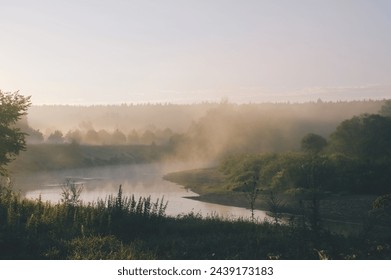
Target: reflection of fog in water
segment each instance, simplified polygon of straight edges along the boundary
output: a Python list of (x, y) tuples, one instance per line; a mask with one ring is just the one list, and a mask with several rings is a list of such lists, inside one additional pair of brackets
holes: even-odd
[[(123, 195), (134, 195), (137, 199), (141, 196), (146, 197), (151, 196), (153, 202), (164, 197), (164, 201), (168, 201), (167, 214), (173, 216), (192, 212), (196, 214), (200, 213), (204, 216), (211, 215), (216, 215), (229, 218), (240, 217), (250, 217), (250, 210), (241, 208), (225, 206), (184, 198), (198, 195), (180, 186), (162, 179), (164, 173), (186, 169), (187, 167), (179, 165), (164, 166), (156, 164), (146, 164), (142, 165), (134, 165), (78, 169), (48, 172), (40, 172), (28, 177), (19, 175), (15, 177), (15, 184), (27, 198), (37, 199), (40, 195), (43, 201), (59, 202), (61, 198), (61, 186), (67, 178), (83, 183), (83, 191), (81, 195), (83, 202), (93, 202), (100, 198), (104, 199), (110, 195), (115, 195), (118, 193), (119, 185), (122, 185)], [(256, 211), (256, 216), (262, 221), (267, 215), (262, 211)]]

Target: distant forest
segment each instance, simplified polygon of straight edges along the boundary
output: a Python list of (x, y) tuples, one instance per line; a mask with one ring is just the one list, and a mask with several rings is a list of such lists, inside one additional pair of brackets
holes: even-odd
[(327, 138), (342, 121), (357, 115), (378, 113), (385, 101), (377, 100), (338, 102), (325, 102), (318, 100), (317, 102), (301, 103), (294, 103), (232, 104), (228, 102), (185, 105), (166, 104), (77, 106), (65, 105), (51, 105), (33, 106), (29, 109), (28, 116), (20, 122), (20, 126), (28, 135), (27, 140), (28, 144), (37, 144), (44, 143), (55, 144), (78, 143), (84, 145), (161, 145), (170, 146), (177, 156), (184, 157), (217, 158), (234, 153), (280, 152), (299, 149), (302, 137), (309, 133), (314, 133)]

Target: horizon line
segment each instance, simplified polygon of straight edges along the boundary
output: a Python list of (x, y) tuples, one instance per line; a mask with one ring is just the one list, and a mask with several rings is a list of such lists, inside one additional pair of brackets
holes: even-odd
[(366, 102), (379, 102), (389, 100), (391, 100), (391, 97), (383, 97), (381, 98), (372, 98), (350, 99), (326, 100), (327, 99), (318, 98), (315, 100), (304, 100), (300, 101), (296, 100), (272, 101), (258, 101), (236, 102), (231, 102), (233, 101), (223, 99), (219, 101), (213, 101), (207, 100), (190, 102), (184, 103), (186, 102), (154, 101), (130, 102), (108, 103), (93, 103), (89, 104), (75, 103), (37, 103), (32, 103), (31, 106), (67, 106), (82, 107), (105, 106), (169, 106), (173, 105), (180, 106), (189, 106), (198, 105), (213, 104), (220, 105), (224, 104), (237, 105), (253, 105), (272, 104), (276, 105), (283, 104), (288, 104), (295, 105), (293, 104), (320, 103), (335, 103)]

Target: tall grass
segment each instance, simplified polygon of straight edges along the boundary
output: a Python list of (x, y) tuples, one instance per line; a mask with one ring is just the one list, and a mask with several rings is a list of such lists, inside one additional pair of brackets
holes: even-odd
[(390, 234), (375, 238), (369, 232), (365, 237), (355, 236), (348, 237), (333, 234), (324, 231), (316, 234), (309, 228), (302, 226), (293, 226), (270, 223), (255, 224), (247, 220), (224, 220), (215, 216), (203, 217), (193, 213), (176, 217), (169, 217), (164, 214), (168, 203), (161, 199), (153, 202), (150, 197), (137, 199), (133, 196), (123, 196), (121, 186), (117, 194), (90, 204), (76, 203), (65, 203), (51, 204), (40, 199), (34, 200), (24, 199), (9, 187), (2, 184), (0, 188), (0, 259), (7, 259), (317, 259), (322, 258), (345, 259), (387, 259), (391, 254), (391, 239)]
[(100, 199), (97, 203), (97, 207), (118, 215), (135, 215), (147, 217), (155, 216), (156, 217), (160, 217), (165, 216), (165, 211), (169, 202), (164, 202), (164, 198), (155, 200), (157, 202), (152, 202), (150, 197), (140, 197), (137, 201), (134, 195), (124, 197), (122, 191), (122, 187), (120, 184), (119, 190), (116, 196), (111, 195), (104, 200)]

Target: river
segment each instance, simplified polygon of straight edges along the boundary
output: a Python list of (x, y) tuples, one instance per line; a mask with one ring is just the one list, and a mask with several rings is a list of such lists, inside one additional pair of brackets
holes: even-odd
[[(168, 203), (166, 214), (170, 216), (174, 216), (192, 213), (203, 215), (201, 216), (216, 215), (226, 218), (249, 218), (251, 215), (250, 210), (237, 207), (226, 206), (189, 199), (188, 197), (199, 196), (195, 193), (186, 189), (182, 186), (163, 180), (162, 176), (167, 173), (187, 169), (191, 167), (183, 164), (138, 164), (136, 165), (125, 165), (117, 166), (71, 169), (67, 170), (55, 171), (38, 172), (26, 175), (20, 174), (14, 174), (14, 184), (24, 197), (31, 199), (38, 199), (40, 196), (42, 200), (56, 203), (61, 200), (62, 186), (69, 179), (82, 185), (83, 189), (80, 197), (83, 203), (94, 202), (99, 198), (103, 199), (110, 195), (117, 195), (120, 184), (122, 185), (123, 195), (133, 195), (137, 198), (141, 196), (146, 197), (151, 196), (152, 201), (164, 198)], [(266, 213), (262, 211), (256, 211), (255, 214), (258, 220), (262, 221), (267, 217)], [(199, 167), (193, 165), (192, 168)]]

